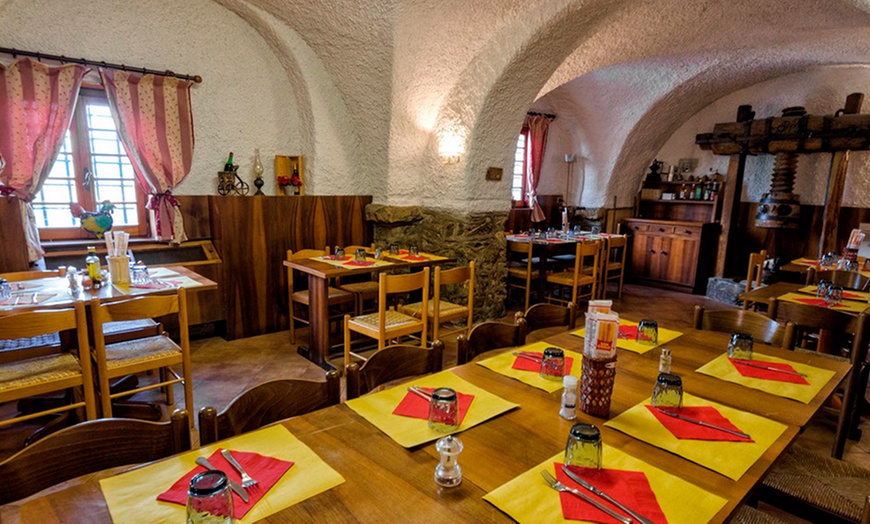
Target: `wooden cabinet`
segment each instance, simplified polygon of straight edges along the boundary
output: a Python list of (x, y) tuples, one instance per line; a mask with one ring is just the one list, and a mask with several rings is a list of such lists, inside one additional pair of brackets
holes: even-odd
[(664, 284), (695, 293), (705, 293), (707, 280), (712, 274), (715, 265), (717, 242), (720, 227), (718, 223), (654, 220), (633, 218), (625, 220), (626, 230), (631, 236), (630, 263), (631, 277), (637, 280)]

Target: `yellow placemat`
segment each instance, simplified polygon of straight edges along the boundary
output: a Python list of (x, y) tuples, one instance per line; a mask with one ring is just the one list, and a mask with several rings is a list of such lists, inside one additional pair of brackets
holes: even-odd
[[(645, 473), (658, 502), (669, 523), (687, 523), (708, 522), (726, 504), (727, 500), (704, 490), (682, 479), (650, 465), (613, 447), (603, 444), (602, 463), (604, 468), (638, 471)], [(558, 493), (549, 487), (539, 473), (544, 469), (554, 474), (554, 462), (563, 462), (564, 454), (560, 453), (547, 460), (487, 494), (483, 498), (520, 523), (559, 522), (577, 522), (564, 520)]]
[(343, 483), (344, 478), (319, 458), (316, 454), (281, 425), (276, 425), (203, 447), (179, 456), (99, 481), (109, 510), (114, 522), (140, 522), (144, 519), (150, 522), (184, 522), (186, 517), (186, 507), (176, 504), (156, 501), (156, 497), (196, 466), (195, 459), (200, 456), (208, 456), (220, 448), (258, 453), (294, 462), (294, 464), (266, 495), (251, 510), (239, 523), (254, 522)]
[(425, 387), (448, 387), (462, 393), (474, 395), (472, 403), (457, 433), (467, 429), (518, 406), (466, 381), (449, 371), (444, 371), (439, 373), (418, 378), (412, 382), (387, 389), (383, 391), (348, 401), (346, 405), (352, 409), (398, 443), (404, 447), (411, 447), (444, 437), (446, 434), (430, 429), (426, 420), (391, 414), (407, 392), (407, 387), (412, 384)]
[[(496, 356), (476, 362), (480, 365), (499, 373), (551, 393), (562, 389), (562, 381), (555, 381), (542, 378), (537, 373), (511, 368), (517, 357), (510, 351)], [(581, 367), (582, 354), (561, 348), (564, 352), (566, 357), (570, 357), (574, 359), (572, 366), (571, 374), (578, 377), (578, 382), (582, 374)], [(515, 349), (515, 351), (543, 352), (547, 347), (560, 347), (542, 342), (538, 342)]]
[(807, 374), (805, 378), (809, 384), (801, 384), (748, 377), (741, 375), (729, 361), (727, 354), (723, 354), (696, 370), (697, 372), (782, 397), (788, 398), (808, 404), (836, 373), (832, 370), (827, 370), (774, 357), (754, 352), (752, 359), (761, 362), (768, 362), (785, 363), (791, 365), (797, 372)]
[[(846, 312), (856, 313), (861, 313), (870, 306), (867, 302), (863, 302), (851, 300), (843, 300), (841, 303), (828, 309)], [(779, 297), (778, 300), (796, 303), (807, 304), (801, 300), (803, 300), (815, 298), (802, 293), (788, 293)], [(826, 307), (824, 306), (815, 306), (818, 307)]]
[[(635, 340), (620, 338), (617, 339), (617, 347), (631, 351), (639, 354), (643, 354), (657, 347), (665, 344), (677, 338), (684, 333), (659, 327), (658, 330), (658, 340), (656, 346), (639, 344)], [(620, 326), (637, 326), (639, 323), (623, 319), (620, 319)], [(584, 327), (571, 333), (582, 338), (585, 338), (586, 329)]]
[(351, 257), (343, 261), (332, 260), (325, 257), (327, 256), (313, 257), (312, 260), (329, 264), (338, 267), (349, 269), (355, 269), (367, 267), (379, 267), (392, 265), (394, 263), (383, 260), (379, 260), (372, 258), (367, 258), (366, 262), (372, 262), (375, 264), (364, 266), (359, 266), (347, 263), (354, 261), (353, 255), (345, 255)]
[(651, 404), (648, 398), (604, 424), (638, 439), (671, 452), (732, 479), (737, 480), (753, 465), (787, 428), (784, 424), (684, 393), (683, 406), (713, 406), (725, 417), (744, 432), (750, 435), (755, 442), (709, 441), (686, 439), (679, 439), (663, 426), (645, 406)]
[(186, 288), (197, 287), (201, 286), (202, 284), (193, 279), (189, 278), (167, 268), (155, 268), (153, 271), (149, 269), (149, 276), (153, 279), (164, 281), (170, 284)]
[[(870, 293), (862, 291), (853, 290), (849, 289), (850, 290), (844, 290), (844, 298), (848, 300), (862, 301), (866, 302), (870, 301)], [(818, 286), (813, 285), (799, 288), (798, 292), (810, 295), (815, 296), (817, 292)]]

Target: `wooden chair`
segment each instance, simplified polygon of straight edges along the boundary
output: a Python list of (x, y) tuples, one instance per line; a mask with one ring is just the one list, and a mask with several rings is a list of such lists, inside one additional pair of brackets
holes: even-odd
[(817, 271), (812, 267), (807, 273), (807, 285), (816, 285), (822, 280), (828, 280), (837, 286), (841, 286), (845, 289), (867, 291), (870, 287), (870, 277), (856, 271), (837, 270)]
[(280, 379), (259, 384), (239, 395), (220, 413), (213, 407), (207, 406), (202, 408), (199, 413), (200, 443), (204, 445), (250, 431), (282, 420), (300, 415), (340, 403), (340, 373), (334, 370), (326, 373), (326, 382), (292, 379)]
[[(94, 357), (96, 364), (103, 417), (112, 417), (112, 399), (150, 389), (161, 388), (165, 391), (167, 405), (174, 405), (172, 384), (183, 383), (186, 409), (193, 409), (193, 401), (186, 293), (184, 287), (178, 287), (176, 294), (145, 296), (123, 301), (102, 304), (93, 299), (90, 304), (94, 337)], [(166, 334), (116, 343), (107, 343), (103, 331), (103, 325), (108, 322), (164, 317), (169, 315), (177, 316), (180, 334), (180, 344), (176, 344)], [(110, 392), (109, 379), (156, 369), (160, 371), (160, 377), (156, 383), (117, 393)], [(178, 375), (170, 366), (182, 366), (182, 375)]]
[[(355, 315), (360, 315), (378, 310), (377, 309), (377, 301), (379, 294), (379, 282), (373, 279), (374, 275), (367, 274), (362, 276), (356, 281), (348, 281), (347, 277), (338, 282), (337, 286), (340, 290), (352, 293), (355, 298)], [(354, 257), (357, 249), (365, 249), (368, 253), (372, 254), (376, 247), (373, 242), (370, 246), (356, 245), (349, 245), (344, 248), (346, 256)], [(366, 303), (372, 303), (367, 308)]]
[(373, 355), (361, 366), (355, 362), (346, 366), (347, 388), (346, 397), (350, 400), (365, 394), (382, 385), (399, 379), (439, 372), (443, 366), (443, 343), (436, 339), (433, 343), (431, 348), (401, 345), (395, 345), (387, 347)]
[(81, 388), (83, 401), (77, 401), (71, 398), (69, 402), (59, 406), (51, 405), (23, 415), (0, 421), (0, 426), (74, 409), (84, 408), (86, 419), (91, 420), (96, 418), (96, 403), (93, 386), (93, 375), (84, 302), (78, 301), (73, 308), (54, 310), (28, 310), (0, 317), (0, 339), (16, 339), (42, 336), (48, 333), (75, 329), (77, 337), (77, 357), (68, 351), (10, 362), (0, 365), (0, 403), (73, 388)]
[[(443, 270), (439, 267), (435, 267), (434, 286), (434, 295), (433, 300), (429, 301), (428, 312), (430, 323), (430, 337), (431, 341), (440, 340), (444, 336), (463, 331), (466, 335), (471, 331), (472, 324), (474, 301), (474, 261), (470, 261), (468, 266), (455, 268), (448, 270)], [(465, 305), (458, 304), (441, 299), (441, 287), (447, 285), (458, 285), (467, 283), (467, 300)], [(422, 302), (403, 305), (400, 311), (420, 319), (421, 314)], [(466, 319), (465, 326), (447, 331), (441, 333), (441, 324), (464, 317)]]
[[(595, 298), (599, 281), (599, 263), (602, 246), (602, 241), (584, 241), (577, 244), (573, 271), (564, 271), (546, 274), (546, 279), (548, 286), (548, 301), (566, 304), (573, 303), (578, 304), (581, 298)], [(559, 297), (555, 296), (552, 287), (557, 287), (560, 291)], [(589, 286), (588, 293), (581, 292), (582, 288)], [(570, 288), (570, 299), (566, 298), (567, 292)], [(587, 268), (591, 268), (591, 272), (587, 272)], [(590, 263), (585, 262), (591, 257)]]
[[(296, 309), (297, 304), (301, 305), (307, 311), (310, 301), (310, 297), (308, 289), (295, 291), (294, 270), (287, 266), (288, 293), (290, 333), (290, 344), (296, 344), (296, 321), (309, 325), (309, 318), (297, 316)], [(328, 309), (336, 309), (343, 305), (351, 304), (356, 313), (355, 298), (353, 293), (330, 286), (328, 290)], [(300, 250), (295, 253), (288, 249), (286, 256), (288, 261), (304, 259), (330, 254), (326, 247), (324, 250), (308, 249)], [(330, 320), (340, 321), (344, 312), (340, 311), (335, 315), (330, 315)]]
[(622, 298), (625, 268), (625, 263), (627, 248), (627, 235), (615, 235), (604, 239), (604, 245), (603, 254), (601, 257), (600, 275), (601, 281), (599, 295), (601, 299), (606, 298), (607, 287), (609, 280), (618, 280), (618, 289), (617, 298)]
[(509, 298), (512, 289), (520, 289), (524, 294), (524, 305), (523, 310), (528, 309), (532, 284), (539, 276), (535, 262), (532, 257), (533, 245), (531, 241), (527, 242), (521, 242), (507, 241), (507, 293)]
[(31, 495), (56, 484), (90, 473), (116, 467), (153, 461), (191, 449), (189, 417), (187, 411), (179, 410), (173, 413), (170, 421), (159, 423), (130, 419), (103, 419), (85, 422), (60, 430), (29, 446), (0, 463), (0, 477), (4, 482), (4, 488), (0, 492), (0, 504), (5, 504)]
[(526, 342), (526, 336), (527, 324), (525, 318), (517, 318), (513, 324), (489, 321), (479, 324), (472, 329), (468, 336), (459, 335), (457, 339), (458, 352), (457, 359), (457, 365), (466, 364), (479, 355), (488, 351), (500, 348), (523, 346)]
[[(420, 333), (421, 344), (425, 345), (428, 320), (428, 299), (430, 270), (427, 266), (421, 272), (397, 275), (380, 274), (379, 287), (378, 312), (352, 317), (346, 314), (344, 318), (344, 361), (345, 367), (351, 363), (351, 355), (365, 361), (362, 356), (351, 352), (351, 332), (356, 332), (378, 340), (378, 352), (385, 347), (387, 340), (411, 334)], [(387, 296), (402, 293), (407, 293), (421, 289), (422, 296), (421, 319), (396, 311), (393, 307), (387, 308)]]
[[(576, 328), (577, 307), (572, 301), (567, 307), (551, 304), (542, 303), (534, 305), (524, 312), (516, 312), (515, 316), (515, 320), (524, 319), (527, 324), (526, 343), (534, 342), (552, 334), (553, 328), (562, 328), (561, 330), (572, 330)], [(532, 334), (545, 329), (549, 330), (536, 336)]]
[(754, 339), (766, 344), (788, 348), (793, 347), (794, 326), (790, 324), (784, 325), (756, 312), (732, 309), (708, 311), (701, 305), (695, 305), (694, 310), (693, 328), (700, 330), (707, 330), (728, 333), (742, 332), (750, 334)]
[[(767, 251), (763, 250), (758, 253), (751, 253), (749, 259), (746, 281), (745, 293), (748, 293), (754, 289), (762, 285), (763, 270), (763, 264), (767, 257)], [(758, 303), (748, 300), (744, 300), (742, 309), (747, 311), (751, 307), (753, 311), (757, 311)]]
[[(61, 342), (58, 331), (56, 330), (40, 336), (15, 339), (0, 340), (0, 363), (15, 361), (58, 353), (61, 346)], [(66, 275), (66, 267), (57, 270), (39, 271), (25, 271), (5, 273), (0, 273), (0, 277), (10, 283), (14, 293), (16, 290), (15, 283), (27, 280), (45, 278), (61, 277)]]

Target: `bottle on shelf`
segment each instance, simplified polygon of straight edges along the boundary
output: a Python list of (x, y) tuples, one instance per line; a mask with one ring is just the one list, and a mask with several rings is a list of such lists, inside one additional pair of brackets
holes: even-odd
[(228, 172), (233, 171), (234, 166), (233, 161), (233, 152), (230, 152), (227, 160), (224, 167), (224, 171)]
[(694, 190), (694, 199), (697, 200), (703, 200), (703, 192), (704, 184), (696, 184)]
[(682, 184), (679, 194), (679, 199), (684, 201), (687, 197), (688, 190), (686, 184)]

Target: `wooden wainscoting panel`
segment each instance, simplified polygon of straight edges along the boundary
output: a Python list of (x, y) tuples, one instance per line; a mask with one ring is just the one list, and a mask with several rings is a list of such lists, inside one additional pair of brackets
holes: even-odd
[(178, 201), (182, 211), (184, 219), (185, 232), (190, 240), (211, 239), (210, 218), (209, 197), (206, 195), (174, 195)]

